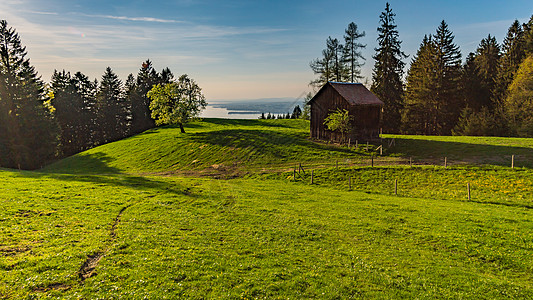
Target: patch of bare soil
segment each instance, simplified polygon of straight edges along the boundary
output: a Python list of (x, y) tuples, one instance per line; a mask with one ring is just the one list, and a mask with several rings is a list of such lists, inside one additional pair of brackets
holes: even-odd
[[(105, 250), (96, 253), (88, 256), (87, 258), (80, 268), (78, 272), (78, 276), (81, 282), (85, 281), (86, 279), (96, 275), (95, 270), (99, 262), (108, 251), (110, 247), (109, 243), (105, 249)], [(113, 223), (110, 231), (111, 243), (116, 239), (116, 230), (118, 225), (120, 221), (120, 218), (126, 209), (132, 205), (129, 205), (122, 208), (117, 215)]]
[(34, 289), (33, 290), (33, 291), (38, 292), (47, 292), (52, 290), (65, 291), (71, 289), (71, 286), (65, 284), (59, 283), (55, 283), (44, 287), (38, 287)]

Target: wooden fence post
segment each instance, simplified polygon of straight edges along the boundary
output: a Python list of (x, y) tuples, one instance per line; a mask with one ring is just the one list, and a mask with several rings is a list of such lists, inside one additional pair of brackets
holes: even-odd
[(514, 168), (514, 154), (512, 155), (511, 168)]
[(372, 153), (371, 160), (371, 166), (374, 167), (374, 157)]
[(395, 178), (395, 182), (394, 191), (395, 195), (397, 195), (397, 184), (398, 180), (396, 179)]
[(468, 202), (469, 201), (471, 200), (470, 187), (470, 183), (467, 183), (468, 198)]
[(358, 140), (356, 140), (355, 148), (356, 147), (357, 149), (358, 145)]
[(444, 157), (444, 167), (447, 168), (447, 157)]
[(369, 143), (367, 140), (366, 146), (366, 150), (368, 153)]
[(409, 164), (411, 168), (412, 166), (412, 157), (409, 158)]
[(348, 148), (350, 148), (351, 142), (351, 138), (349, 138), (348, 143)]

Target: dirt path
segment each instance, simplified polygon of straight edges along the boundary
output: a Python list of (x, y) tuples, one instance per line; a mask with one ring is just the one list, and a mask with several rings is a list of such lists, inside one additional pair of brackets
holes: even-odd
[(78, 272), (79, 279), (83, 283), (86, 279), (96, 275), (95, 269), (99, 262), (108, 251), (116, 239), (116, 230), (119, 223), (122, 215), (127, 208), (131, 207), (131, 204), (122, 208), (119, 212), (115, 218), (110, 231), (110, 239), (107, 243), (104, 250), (98, 252), (94, 254), (88, 256), (87, 258), (80, 268)]

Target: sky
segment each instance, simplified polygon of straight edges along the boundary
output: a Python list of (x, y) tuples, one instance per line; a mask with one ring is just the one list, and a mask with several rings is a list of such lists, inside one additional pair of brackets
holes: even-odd
[[(188, 74), (201, 86), (208, 101), (288, 97), (296, 98), (312, 89), (307, 84), (316, 77), (309, 67), (309, 62), (320, 56), (328, 36), (341, 39), (348, 24), (353, 21), (367, 35), (359, 41), (367, 45), (362, 54), (366, 59), (361, 71), (367, 84), (371, 83), (372, 71), (380, 13), (384, 10), (386, 1), (316, 1), (260, 0), (254, 1), (232, 0), (219, 1), (213, 0), (129, 0), (0, 0), (0, 18), (6, 20), (20, 35), (31, 62), (45, 81), (49, 82), (54, 69), (75, 72), (80, 71), (93, 79), (99, 79), (109, 65), (124, 81), (129, 73), (137, 73), (143, 61), (150, 59), (157, 71), (168, 66), (175, 75)], [(484, 1), (389, 0), (394, 13), (403, 51), (410, 56), (404, 61), (409, 65), (425, 34), (433, 34), (442, 20), (447, 22), (464, 57), (475, 49), (481, 40), (490, 34), (502, 42), (508, 28), (515, 19), (525, 23), (533, 13), (532, 0)]]

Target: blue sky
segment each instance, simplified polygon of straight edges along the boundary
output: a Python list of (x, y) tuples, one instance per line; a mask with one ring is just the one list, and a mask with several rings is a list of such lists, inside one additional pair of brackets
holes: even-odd
[[(328, 36), (341, 38), (349, 22), (355, 22), (367, 36), (360, 41), (368, 45), (363, 54), (367, 60), (362, 73), (370, 81), (379, 15), (383, 10), (387, 1), (234, 1), (188, 0), (166, 1), (128, 1), (94, 0), (90, 1), (62, 0), (2, 0), (0, 4), (1, 17), (20, 34), (32, 63), (47, 82), (55, 68), (73, 72), (80, 71), (93, 78), (100, 78), (108, 65), (124, 80), (129, 73), (137, 73), (142, 61), (150, 57), (158, 71), (167, 66), (177, 75), (187, 73), (201, 85), (208, 100), (296, 97), (309, 90), (308, 83), (315, 77), (309, 67), (309, 62), (320, 55)], [(480, 40), (490, 33), (501, 43), (508, 28), (515, 18), (525, 23), (533, 13), (532, 1), (405, 1), (388, 1), (395, 13), (403, 51), (411, 56), (405, 61), (409, 63), (425, 34), (434, 33), (441, 20), (446, 20), (464, 56), (476, 48)]]

